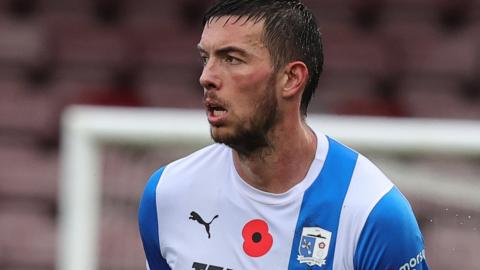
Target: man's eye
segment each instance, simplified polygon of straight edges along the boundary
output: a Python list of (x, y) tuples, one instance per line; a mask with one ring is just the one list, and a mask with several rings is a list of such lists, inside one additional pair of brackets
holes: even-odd
[(241, 63), (241, 59), (240, 61), (239, 59), (232, 56), (227, 55), (226, 57), (225, 55), (225, 62), (232, 64), (239, 64)]
[(208, 61), (209, 58), (206, 56), (201, 56), (200, 59), (201, 57), (201, 61), (203, 65), (206, 65)]

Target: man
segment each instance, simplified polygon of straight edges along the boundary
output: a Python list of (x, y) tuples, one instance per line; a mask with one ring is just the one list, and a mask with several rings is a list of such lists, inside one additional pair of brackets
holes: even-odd
[(405, 269), (427, 269), (422, 237), (408, 202), (386, 177), (364, 157), (326, 136), (312, 131), (306, 123), (306, 110), (321, 73), (323, 60), (320, 34), (314, 18), (310, 11), (297, 0), (223, 0), (212, 7), (205, 15), (203, 32), (198, 47), (204, 66), (200, 81), (204, 89), (204, 101), (212, 138), (216, 143), (162, 168), (153, 174), (146, 187), (139, 210), (139, 224), (147, 260), (147, 267), (152, 270), (177, 269), (215, 270), (220, 269), (244, 270), (321, 269)]

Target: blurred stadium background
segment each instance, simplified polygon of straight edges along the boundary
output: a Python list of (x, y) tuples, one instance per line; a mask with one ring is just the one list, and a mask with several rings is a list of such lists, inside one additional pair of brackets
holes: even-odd
[[(200, 109), (202, 92), (197, 82), (201, 67), (196, 47), (201, 31), (201, 16), (211, 0), (0, 0), (0, 270), (55, 269), (58, 236), (60, 149), (60, 116), (65, 107), (74, 104), (107, 105), (142, 107)], [(397, 117), (480, 120), (480, 0), (310, 0), (305, 2), (316, 14), (324, 37), (325, 70), (310, 108), (311, 113)], [(144, 269), (144, 258), (137, 231), (136, 212), (139, 197), (148, 176), (161, 165), (192, 151), (188, 145), (157, 149), (128, 145), (106, 145), (102, 161), (102, 215), (99, 243), (100, 269)], [(428, 258), (432, 269), (480, 269), (480, 215), (480, 209), (475, 206), (451, 206), (442, 201), (426, 200), (412, 194), (406, 194), (412, 203), (426, 240)], [(409, 166), (440, 174), (453, 183), (468, 183), (478, 188), (480, 184), (480, 156), (459, 157), (455, 156), (399, 155), (394, 158)]]

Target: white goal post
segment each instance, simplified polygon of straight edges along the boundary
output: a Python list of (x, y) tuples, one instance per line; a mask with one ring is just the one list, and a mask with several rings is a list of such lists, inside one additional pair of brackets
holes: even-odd
[[(59, 201), (60, 212), (59, 219), (59, 236), (56, 270), (98, 270), (98, 239), (100, 208), (100, 167), (101, 153), (100, 146), (107, 143), (152, 145), (156, 146), (186, 144), (199, 146), (210, 143), (209, 128), (204, 111), (172, 109), (148, 109), (81, 106), (70, 107), (63, 115), (62, 126), (61, 167)], [(313, 129), (333, 137), (359, 151), (378, 152), (390, 154), (419, 154), (452, 155), (480, 157), (480, 121), (358, 117), (345, 117), (325, 115), (308, 115), (307, 122)], [(447, 201), (454, 205), (480, 209), (480, 183), (462, 183), (450, 181), (439, 181), (419, 172), (412, 172), (400, 167), (391, 167), (389, 173), (395, 176), (396, 182), (402, 190), (413, 194), (421, 192), (422, 197), (430, 197)]]

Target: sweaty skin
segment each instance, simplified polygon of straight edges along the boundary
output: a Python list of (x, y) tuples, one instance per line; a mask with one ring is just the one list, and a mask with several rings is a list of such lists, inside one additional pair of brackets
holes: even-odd
[(302, 118), (299, 110), (302, 92), (308, 77), (308, 70), (302, 62), (290, 62), (275, 73), (269, 51), (263, 42), (263, 20), (257, 23), (241, 18), (227, 16), (213, 19), (205, 26), (198, 48), (205, 65), (200, 80), (205, 92), (205, 100), (212, 136), (215, 141), (228, 144), (228, 140), (234, 138), (244, 130), (260, 128), (268, 115), (275, 115), (270, 128), (262, 130), (266, 139), (266, 145), (250, 152), (244, 151), (244, 148), (230, 145), (234, 150), (234, 161), (235, 167), (241, 177), (252, 186), (267, 192), (284, 193), (304, 178), (314, 158), (316, 147), (316, 137)]

